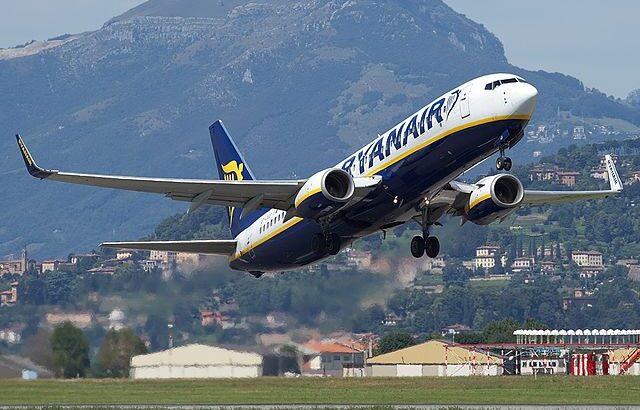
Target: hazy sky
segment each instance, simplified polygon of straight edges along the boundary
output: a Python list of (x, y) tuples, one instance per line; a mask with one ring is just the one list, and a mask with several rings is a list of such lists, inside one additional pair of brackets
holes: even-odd
[[(640, 79), (637, 73), (640, 60), (637, 43), (640, 38), (640, 0), (617, 0), (605, 2), (601, 0), (444, 0), (455, 10), (484, 25), (503, 42), (508, 59), (515, 65), (534, 70), (558, 71), (578, 77), (588, 86), (619, 97), (625, 97), (631, 89), (640, 88)], [(0, 0), (0, 48), (22, 44), (33, 39), (44, 39), (67, 33), (75, 33), (99, 28), (107, 20), (142, 2), (142, 0)]]
[(640, 38), (640, 2), (635, 0), (538, 0), (534, 1), (494, 0), (443, 0), (455, 10), (482, 24), (503, 42), (508, 60), (515, 65), (532, 70), (558, 71), (579, 78), (589, 87), (595, 87), (606, 93), (625, 98), (631, 89), (640, 88), (640, 76), (638, 72), (640, 57), (638, 42)]
[(9, 47), (25, 43), (33, 39), (41, 40), (67, 33), (76, 33), (100, 28), (106, 21), (143, 2), (142, 0), (0, 0), (0, 47)]

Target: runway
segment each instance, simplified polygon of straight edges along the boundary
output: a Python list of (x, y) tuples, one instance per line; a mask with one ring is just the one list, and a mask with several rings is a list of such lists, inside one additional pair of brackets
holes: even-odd
[[(618, 406), (600, 405), (307, 405), (261, 405), (254, 405), (143, 405), (69, 405), (55, 406), (56, 409), (82, 410), (86, 409), (97, 410), (195, 410), (335, 410), (435, 410), (539, 410), (629, 410), (636, 409), (640, 410), (640, 406), (622, 405)], [(52, 407), (48, 405), (38, 406), (12, 406), (0, 405), (0, 410), (15, 410), (48, 409)]]

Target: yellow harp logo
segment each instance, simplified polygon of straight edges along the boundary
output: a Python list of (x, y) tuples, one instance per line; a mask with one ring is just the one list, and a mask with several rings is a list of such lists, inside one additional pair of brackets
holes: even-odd
[[(224, 180), (231, 181), (243, 181), (243, 176), (244, 164), (240, 163), (234, 160), (224, 165), (221, 166), (224, 176)], [(229, 224), (232, 225), (235, 209), (234, 207), (228, 207), (229, 215)]]

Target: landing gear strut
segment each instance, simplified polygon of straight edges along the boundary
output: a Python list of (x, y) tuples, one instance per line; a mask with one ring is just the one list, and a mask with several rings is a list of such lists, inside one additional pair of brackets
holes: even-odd
[(504, 147), (500, 147), (500, 156), (497, 158), (496, 163), (496, 169), (498, 170), (502, 170), (509, 171), (512, 167), (512, 162), (511, 158), (507, 157), (504, 155), (505, 149)]
[(434, 258), (438, 256), (440, 249), (439, 241), (436, 237), (430, 236), (429, 229), (432, 224), (430, 220), (430, 207), (426, 206), (422, 210), (422, 214), (421, 223), (423, 231), (423, 235), (414, 237), (411, 242), (411, 253), (416, 259), (421, 257), (426, 253), (427, 257)]
[(339, 236), (335, 234), (315, 234), (312, 239), (312, 248), (314, 252), (319, 254), (323, 254), (327, 253), (331, 255), (337, 255), (340, 251), (341, 240)]

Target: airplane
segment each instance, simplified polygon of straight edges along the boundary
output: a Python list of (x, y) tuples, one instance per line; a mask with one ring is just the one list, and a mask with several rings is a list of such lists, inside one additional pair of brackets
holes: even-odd
[(611, 156), (605, 156), (610, 189), (593, 191), (547, 191), (525, 190), (516, 176), (502, 172), (469, 184), (457, 180), (463, 173), (498, 152), (495, 169), (509, 171), (513, 161), (504, 153), (520, 141), (535, 109), (538, 93), (536, 88), (518, 75), (500, 73), (482, 76), (462, 84), (428, 104), (333, 167), (319, 171), (307, 179), (293, 180), (257, 180), (221, 121), (214, 122), (209, 129), (220, 180), (175, 179), (83, 174), (44, 169), (37, 165), (20, 136), (15, 137), (29, 173), (36, 178), (70, 183), (142, 192), (161, 193), (174, 200), (189, 202), (189, 213), (206, 204), (226, 206), (232, 240), (151, 241), (139, 242), (105, 242), (100, 246), (136, 250), (157, 250), (226, 255), (231, 268), (259, 277), (265, 272), (290, 270), (319, 261), (336, 254), (357, 239), (413, 221), (420, 225), (423, 234), (411, 239), (410, 250), (414, 257), (437, 257), (441, 246), (431, 230), (446, 213), (482, 226), (503, 220), (520, 207), (608, 197), (620, 193), (623, 187)]

